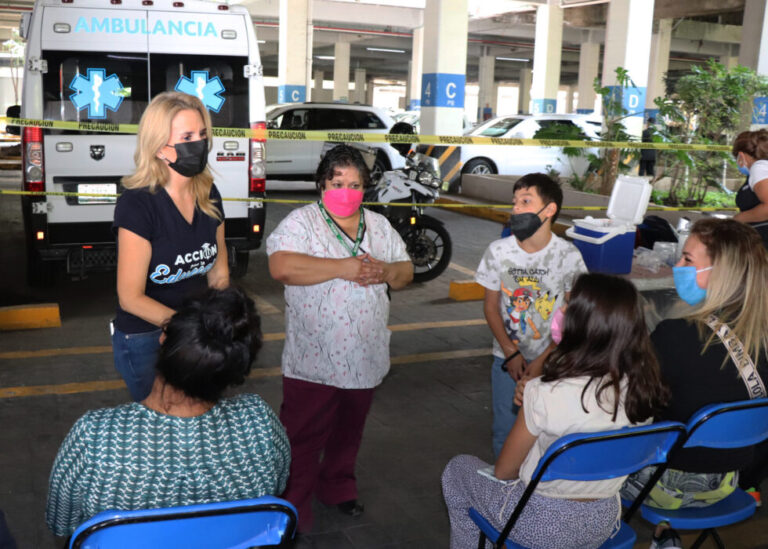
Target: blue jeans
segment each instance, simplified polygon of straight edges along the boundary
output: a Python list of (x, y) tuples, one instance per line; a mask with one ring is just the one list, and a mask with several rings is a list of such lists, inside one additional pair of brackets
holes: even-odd
[(137, 402), (144, 400), (150, 393), (155, 377), (155, 367), (160, 344), (159, 340), (162, 330), (158, 329), (150, 332), (127, 334), (115, 328), (112, 337), (112, 342), (115, 367), (124, 380), (130, 392), (132, 399)]
[(493, 414), (492, 433), (492, 441), (494, 456), (498, 457), (502, 447), (516, 419), (518, 408), (514, 403), (514, 398), (516, 386), (516, 382), (507, 372), (500, 370), (504, 359), (494, 356), (491, 375), (492, 403)]

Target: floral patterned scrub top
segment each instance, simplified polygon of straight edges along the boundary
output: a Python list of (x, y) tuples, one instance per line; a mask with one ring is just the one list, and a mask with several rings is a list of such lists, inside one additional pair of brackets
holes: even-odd
[[(286, 336), (282, 359), (282, 372), (286, 377), (349, 389), (366, 389), (378, 386), (390, 369), (389, 347), (390, 333), (387, 327), (389, 312), (389, 301), (386, 283), (362, 287), (355, 283), (337, 278), (317, 285), (285, 285), (286, 319)], [(328, 258), (346, 258), (351, 254), (331, 231), (322, 215), (318, 204), (312, 204), (292, 211), (267, 238), (267, 255), (281, 250)], [(373, 258), (390, 263), (410, 260), (403, 241), (385, 217), (369, 210), (364, 210), (366, 228), (359, 253), (369, 253)]]

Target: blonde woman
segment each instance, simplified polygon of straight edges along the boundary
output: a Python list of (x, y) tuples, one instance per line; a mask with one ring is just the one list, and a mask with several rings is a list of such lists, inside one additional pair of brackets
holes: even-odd
[[(662, 321), (651, 336), (660, 365), (663, 380), (671, 390), (671, 398), (667, 407), (657, 420), (688, 421), (695, 411), (709, 404), (743, 400), (763, 396), (768, 378), (768, 258), (760, 236), (753, 228), (732, 219), (702, 219), (695, 223), (674, 273), (677, 292), (684, 301), (697, 308), (685, 318)], [(730, 494), (738, 483), (745, 489), (756, 488), (762, 478), (768, 453), (764, 444), (752, 450), (704, 450), (697, 448), (681, 451), (672, 456), (668, 470), (646, 500), (647, 504), (664, 508), (710, 505)], [(632, 499), (650, 476), (650, 471), (645, 470), (629, 479), (624, 494)], [(667, 538), (676, 534), (670, 529), (660, 528), (657, 532), (657, 547), (666, 547)], [(723, 340), (734, 350), (733, 355), (726, 347)], [(736, 470), (742, 470), (741, 480)]]
[(211, 134), (210, 116), (200, 100), (193, 96), (175, 92), (167, 92), (156, 96), (147, 108), (140, 121), (135, 155), (136, 171), (123, 179), (125, 190), (117, 201), (113, 226), (117, 242), (117, 291), (119, 304), (112, 328), (112, 342), (116, 368), (122, 375), (134, 400), (142, 401), (152, 389), (161, 329), (186, 297), (202, 293), (208, 287), (223, 289), (230, 283), (224, 232), (224, 218), (220, 195), (206, 166)]

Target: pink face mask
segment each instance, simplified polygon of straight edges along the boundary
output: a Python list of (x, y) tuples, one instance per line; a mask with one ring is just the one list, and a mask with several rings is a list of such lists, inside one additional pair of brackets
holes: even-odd
[(360, 207), (363, 200), (363, 191), (349, 188), (341, 188), (337, 189), (329, 189), (325, 191), (322, 196), (323, 203), (327, 210), (333, 214), (340, 217), (348, 217), (354, 214)]
[(558, 308), (553, 314), (550, 326), (551, 330), (551, 335), (552, 339), (556, 344), (560, 344), (562, 338), (562, 334), (564, 326), (564, 312), (562, 308)]

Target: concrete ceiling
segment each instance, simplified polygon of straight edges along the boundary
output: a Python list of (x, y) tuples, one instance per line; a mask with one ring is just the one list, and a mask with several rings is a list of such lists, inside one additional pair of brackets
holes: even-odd
[[(365, 68), (367, 76), (404, 81), (411, 56), (413, 29), (423, 25), (423, 0), (312, 0), (312, 11), (314, 24), (313, 41), (314, 55), (333, 55), (333, 45), (341, 40), (351, 42), (351, 68)], [(701, 62), (709, 56), (737, 55), (741, 36), (740, 22), (745, 0), (698, 0), (694, 3), (675, 0), (655, 0), (655, 18), (675, 18), (671, 53), (670, 72), (686, 71), (691, 63)], [(509, 11), (485, 16), (491, 3), (470, 0), (467, 76), (470, 82), (477, 77), (478, 58), (483, 54), (532, 60), (535, 31), (535, 7), (547, 0), (506, 1), (501, 5)], [(604, 35), (608, 3), (600, 0), (560, 0), (565, 8), (561, 81), (565, 84), (575, 83), (577, 77), (579, 45), (590, 31), (601, 41)], [(266, 41), (260, 48), (266, 76), (277, 76), (279, 0), (242, 0), (242, 4), (250, 10), (259, 38)], [(9, 37), (11, 28), (18, 27), (21, 12), (32, 10), (33, 0), (0, 0), (0, 40)], [(500, 81), (516, 81), (521, 68), (532, 66), (532, 62), (506, 61), (498, 60), (495, 67), (496, 79)], [(313, 69), (326, 71), (330, 79), (334, 62), (314, 58)], [(397, 49), (405, 53), (390, 53), (370, 51), (366, 47)]]

